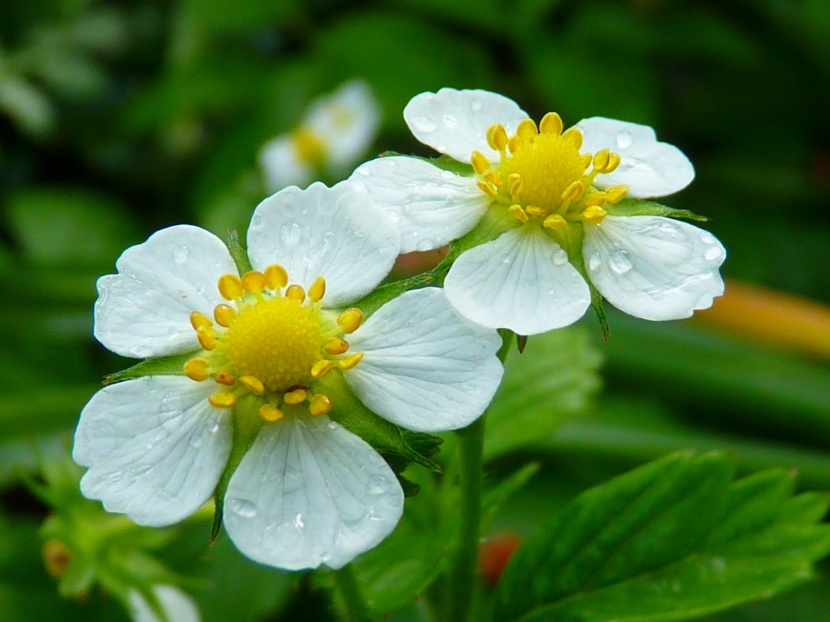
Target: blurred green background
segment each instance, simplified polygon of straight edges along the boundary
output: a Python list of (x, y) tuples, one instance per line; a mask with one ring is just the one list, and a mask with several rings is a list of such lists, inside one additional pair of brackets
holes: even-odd
[[(96, 277), (113, 271), (119, 252), (164, 226), (189, 221), (224, 236), (230, 227), (242, 231), (263, 191), (256, 155), (264, 142), (297, 126), (313, 99), (354, 77), (368, 81), (384, 110), (381, 130), (366, 158), (385, 150), (432, 155), (411, 137), (402, 119), (403, 106), (417, 93), (446, 87), (489, 89), (513, 98), (536, 119), (555, 109), (569, 125), (589, 116), (606, 116), (652, 125), (662, 140), (678, 145), (697, 166), (693, 186), (665, 203), (709, 216), (709, 227), (728, 248), (725, 276), (830, 305), (830, 4), (825, 0), (477, 0), (182, 0), (178, 1), (4, 0), (0, 6), (0, 280), (7, 301), (0, 307), (0, 523), (0, 598), (13, 620), (35, 620), (30, 599), (76, 619), (116, 619), (111, 603), (61, 601), (40, 560), (40, 544), (32, 539), (48, 509), (21, 484), (21, 475), (38, 474), (40, 461), (66, 452), (78, 413), (105, 375), (130, 363), (104, 351), (91, 336)], [(614, 473), (677, 448), (721, 448), (733, 452), (743, 473), (774, 466), (799, 469), (803, 488), (830, 490), (830, 341), (827, 308), (817, 307), (825, 323), (802, 328), (785, 304), (767, 329), (813, 331), (824, 355), (731, 334), (705, 319), (656, 325), (611, 314), (611, 339), (605, 344), (593, 316), (549, 342), (531, 339), (525, 359), (511, 358), (544, 378), (536, 386), (507, 382), (492, 422), (525, 416), (537, 426), (529, 437), (505, 438), (489, 447), (493, 477), (533, 458), (542, 471), (493, 528), (524, 532), (562, 500)], [(239, 621), (326, 615), (294, 606), (312, 587), (287, 589), (284, 576), (254, 568), (224, 544), (205, 560), (203, 528), (167, 557), (203, 576), (228, 563), (248, 589), (279, 583), (267, 598), (252, 599), (237, 585), (195, 592), (208, 621), (232, 609)], [(814, 583), (783, 598), (720, 615), (717, 620), (830, 621), (827, 584)]]

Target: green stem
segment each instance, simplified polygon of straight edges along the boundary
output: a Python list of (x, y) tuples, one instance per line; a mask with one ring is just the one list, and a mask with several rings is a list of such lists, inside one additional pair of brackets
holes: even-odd
[(371, 619), (369, 609), (350, 564), (333, 573), (336, 586), (344, 604), (349, 622), (369, 622)]

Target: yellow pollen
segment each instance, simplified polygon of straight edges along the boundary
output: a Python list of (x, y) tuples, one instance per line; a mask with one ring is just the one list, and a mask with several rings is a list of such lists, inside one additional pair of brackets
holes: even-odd
[(211, 328), (204, 326), (200, 326), (196, 331), (198, 340), (203, 349), (210, 351), (216, 348), (217, 342), (216, 338)]
[(348, 370), (354, 367), (362, 360), (364, 356), (364, 352), (357, 352), (338, 361), (338, 365), (341, 370)]
[(516, 129), (516, 135), (525, 141), (531, 141), (538, 133), (535, 122), (531, 118), (526, 118), (519, 123)]
[(609, 162), (610, 155), (610, 151), (606, 148), (595, 153), (593, 157), (593, 164), (594, 170), (600, 173), (606, 173), (605, 169)]
[(215, 374), (214, 379), (215, 382), (228, 386), (232, 386), (236, 380), (232, 373), (227, 370), (221, 370)]
[(302, 403), (306, 400), (307, 396), (307, 392), (305, 389), (299, 388), (284, 394), (284, 400), (286, 404), (291, 405), (297, 405)]
[(500, 124), (496, 124), (489, 127), (486, 132), (486, 139), (488, 144), (493, 150), (501, 152), (504, 151), (508, 143), (508, 136), (504, 126)]
[(326, 359), (322, 359), (313, 364), (311, 371), (311, 375), (312, 379), (318, 379), (325, 375), (329, 371), (337, 365), (334, 361)]
[(540, 120), (539, 128), (542, 133), (554, 134), (558, 135), (562, 133), (563, 129), (563, 122), (559, 114), (554, 112), (549, 112)]
[(581, 131), (577, 128), (571, 127), (562, 134), (562, 138), (573, 145), (577, 150), (581, 148), (583, 141), (583, 136)]
[(337, 355), (345, 353), (349, 349), (349, 345), (347, 341), (341, 338), (333, 337), (328, 339), (324, 347), (327, 354), (333, 355)]
[(253, 376), (243, 376), (239, 378), (240, 383), (242, 384), (253, 393), (256, 395), (261, 395), (265, 392), (265, 388), (263, 383), (257, 378)]
[(544, 208), (536, 206), (528, 206), (525, 211), (530, 215), (538, 217), (543, 218), (548, 215), (548, 210)]
[(223, 298), (230, 301), (238, 299), (244, 295), (245, 291), (239, 278), (235, 275), (230, 274), (226, 274), (221, 276), (218, 282), (219, 291)]
[(582, 218), (585, 223), (596, 225), (603, 221), (607, 215), (606, 210), (599, 206), (595, 205), (594, 206), (590, 206), (585, 209), (582, 214)]
[(316, 303), (320, 301), (323, 297), (325, 293), (326, 285), (325, 281), (322, 276), (318, 276), (309, 288), (308, 291), (308, 296), (311, 301)]
[(262, 419), (268, 422), (274, 422), (282, 420), (284, 418), (284, 414), (274, 406), (270, 403), (266, 403), (261, 406), (259, 410), (259, 414)]
[(528, 222), (529, 218), (527, 214), (524, 210), (521, 205), (517, 204), (512, 204), (508, 209), (508, 213), (513, 216), (521, 222), (524, 223)]
[(286, 286), (288, 282), (288, 274), (285, 268), (278, 264), (274, 264), (269, 266), (265, 269), (264, 273), (268, 286), (268, 288), (273, 290), (280, 289)]
[(604, 192), (593, 192), (585, 196), (584, 205), (587, 207), (596, 205), (601, 206), (607, 202), (607, 198)]
[(564, 217), (558, 214), (553, 214), (546, 217), (543, 222), (544, 227), (555, 231), (564, 229), (567, 226), (567, 222)]
[(346, 334), (351, 334), (361, 326), (364, 320), (364, 316), (361, 310), (357, 308), (352, 308), (344, 311), (337, 317), (337, 323), (341, 330)]
[(521, 193), (523, 186), (521, 176), (517, 173), (510, 174), (508, 179), (510, 194), (513, 197), (517, 196)]
[(626, 196), (628, 191), (628, 187), (623, 185), (618, 186), (614, 186), (606, 189), (605, 192), (607, 202), (611, 204), (615, 204), (622, 200)]
[(566, 188), (563, 192), (561, 197), (563, 202), (570, 201), (574, 201), (580, 198), (585, 191), (584, 184), (580, 181), (575, 181)]
[(312, 399), (309, 405), (309, 411), (312, 416), (317, 416), (326, 414), (332, 410), (332, 403), (330, 398), (323, 394), (316, 394)]
[(295, 150), (299, 159), (308, 164), (315, 166), (321, 164), (325, 158), (325, 143), (315, 132), (303, 127), (299, 127), (294, 132), (292, 137)]
[(223, 304), (219, 304), (214, 309), (214, 318), (219, 325), (226, 328), (229, 327), (234, 318), (236, 317), (237, 313), (235, 309), (229, 305)]
[(604, 172), (607, 173), (613, 172), (619, 165), (621, 161), (621, 157), (619, 154), (611, 152), (609, 159), (609, 162)]
[(285, 293), (286, 298), (297, 302), (301, 303), (305, 300), (306, 294), (304, 290), (301, 286), (296, 284), (292, 284), (292, 285), (288, 287)]
[(471, 157), (471, 163), (474, 169), (477, 174), (481, 175), (485, 172), (490, 169), (490, 163), (484, 155), (478, 150), (473, 150)]
[(209, 317), (197, 311), (193, 311), (190, 315), (190, 322), (192, 327), (197, 330), (201, 327), (212, 328), (213, 322)]
[(226, 392), (220, 392), (212, 395), (208, 398), (209, 403), (216, 408), (232, 408), (236, 403), (236, 398), (233, 394)]
[(272, 391), (284, 391), (309, 379), (312, 366), (318, 359), (322, 344), (321, 326), (316, 312), (290, 297), (265, 299), (243, 307), (223, 337), (223, 350), (228, 363), (238, 376), (252, 376), (262, 382), (264, 387)]
[(498, 192), (496, 188), (491, 184), (480, 179), (477, 183), (478, 187), (486, 194), (487, 194), (493, 198), (498, 198)]
[(493, 186), (496, 188), (502, 187), (503, 183), (501, 176), (497, 172), (490, 170), (483, 173), (483, 178)]
[(267, 288), (267, 284), (265, 276), (261, 272), (255, 271), (251, 271), (242, 276), (241, 281), (243, 289), (247, 292), (255, 294), (259, 294)]
[(184, 365), (184, 373), (192, 380), (199, 382), (206, 380), (209, 376), (209, 370), (210, 362), (204, 358), (199, 357), (188, 360)]

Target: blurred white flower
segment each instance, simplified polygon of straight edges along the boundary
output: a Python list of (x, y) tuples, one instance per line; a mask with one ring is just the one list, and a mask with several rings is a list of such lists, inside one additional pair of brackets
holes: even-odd
[(275, 138), (264, 145), (259, 154), (259, 161), (265, 180), (267, 190), (271, 193), (291, 185), (305, 186), (322, 175), (336, 181), (345, 177), (365, 153), (376, 137), (381, 118), (380, 108), (368, 84), (360, 80), (353, 80), (344, 84), (331, 94), (317, 99), (310, 106), (303, 121), (292, 133)]
[(142, 594), (137, 590), (130, 590), (129, 598), (132, 609), (131, 613), (134, 622), (201, 622), (201, 617), (197, 606), (191, 597), (178, 588), (168, 585), (155, 585), (153, 589), (153, 594), (165, 617), (161, 619)]
[(512, 100), (488, 91), (443, 89), (436, 93), (422, 93), (411, 100), (404, 111), (405, 120), (416, 138), (455, 160), (473, 166), (469, 175), (457, 174), (419, 158), (400, 156), (379, 158), (361, 165), (351, 177), (367, 185), (375, 202), (394, 219), (402, 235), (402, 252), (436, 249), (468, 233), (489, 213), (491, 228), (484, 241), (462, 253), (451, 267), (444, 283), (447, 297), (459, 312), (483, 326), (508, 328), (526, 336), (569, 325), (581, 317), (592, 301), (589, 282), (612, 304), (634, 316), (655, 321), (682, 318), (711, 305), (713, 298), (723, 293), (723, 282), (718, 270), (725, 258), (725, 248), (710, 234), (687, 223), (659, 215), (626, 213), (621, 202), (625, 197), (662, 197), (684, 188), (694, 177), (693, 166), (675, 146), (657, 141), (654, 131), (646, 126), (598, 117), (586, 119), (566, 131), (558, 114), (549, 112), (537, 126)]

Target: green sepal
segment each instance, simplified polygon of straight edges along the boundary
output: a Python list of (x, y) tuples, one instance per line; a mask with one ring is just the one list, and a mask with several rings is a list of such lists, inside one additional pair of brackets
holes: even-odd
[(475, 173), (471, 165), (459, 161), (447, 155), (442, 155), (438, 157), (428, 159), (427, 161), (439, 168), (456, 174), (460, 176), (471, 177), (475, 175)]
[(672, 208), (652, 201), (632, 198), (627, 198), (615, 204), (605, 204), (603, 207), (609, 215), (616, 216), (640, 216), (644, 215), (668, 217), (672, 218), (704, 222), (708, 220), (706, 217), (698, 215), (688, 210)]
[(215, 542), (221, 529), (224, 504), (225, 497), (230, 479), (244, 456), (250, 448), (259, 432), (264, 424), (257, 411), (259, 403), (256, 397), (249, 395), (242, 398), (235, 406), (231, 418), (233, 426), (232, 448), (225, 469), (220, 477), (214, 492), (215, 509), (210, 536), (210, 545)]
[(585, 281), (588, 283), (591, 294), (591, 305), (599, 323), (603, 334), (603, 339), (607, 342), (610, 336), (610, 326), (607, 319), (604, 308), (604, 300), (601, 294), (596, 289), (590, 281)]
[(250, 260), (246, 251), (239, 242), (238, 233), (234, 230), (228, 231), (228, 238), (226, 244), (230, 254), (237, 268), (239, 275), (243, 275), (253, 270)]
[(187, 353), (178, 354), (162, 357), (151, 358), (140, 362), (126, 369), (107, 375), (104, 380), (104, 384), (108, 385), (126, 380), (138, 378), (146, 376), (163, 375), (185, 375), (184, 370), (184, 364), (193, 357), (199, 355), (201, 351), (196, 351)]
[(431, 285), (437, 277), (433, 270), (419, 275), (382, 285), (367, 295), (348, 306), (359, 308), (363, 313), (365, 317), (368, 317), (389, 301), (412, 289), (417, 289)]

